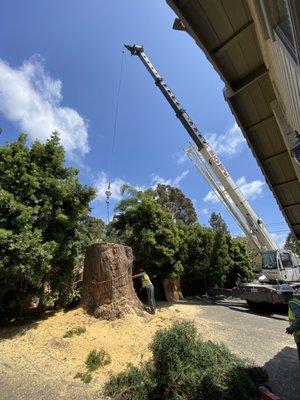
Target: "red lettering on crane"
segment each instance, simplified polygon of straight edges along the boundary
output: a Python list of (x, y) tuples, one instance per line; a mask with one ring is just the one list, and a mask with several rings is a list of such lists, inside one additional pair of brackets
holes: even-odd
[(224, 166), (221, 162), (219, 158), (209, 146), (207, 149), (207, 150), (210, 155), (221, 171), (226, 178), (229, 177), (229, 174)]

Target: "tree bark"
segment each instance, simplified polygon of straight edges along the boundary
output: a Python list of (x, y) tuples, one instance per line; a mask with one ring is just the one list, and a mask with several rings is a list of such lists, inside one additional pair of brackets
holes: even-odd
[(84, 265), (82, 295), (82, 305), (85, 310), (96, 317), (110, 320), (119, 318), (130, 312), (135, 312), (142, 315), (143, 308), (134, 291), (132, 279), (132, 267), (133, 257), (132, 248), (118, 244), (106, 243), (100, 243), (89, 246), (86, 251)]
[(166, 298), (168, 302), (178, 301), (184, 299), (181, 289), (180, 279), (178, 278), (165, 278), (163, 282), (164, 289)]

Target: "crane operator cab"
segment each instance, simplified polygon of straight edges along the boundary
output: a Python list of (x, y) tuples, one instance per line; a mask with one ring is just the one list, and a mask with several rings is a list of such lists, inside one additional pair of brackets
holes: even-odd
[(296, 282), (300, 280), (300, 257), (288, 250), (273, 250), (271, 251), (266, 251), (262, 253), (262, 274), (259, 278), (259, 282)]

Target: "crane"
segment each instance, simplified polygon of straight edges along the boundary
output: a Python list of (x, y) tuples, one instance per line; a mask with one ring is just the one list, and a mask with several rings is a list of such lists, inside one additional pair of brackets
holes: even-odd
[[(174, 111), (176, 115), (192, 139), (193, 144), (190, 145), (187, 151), (189, 158), (193, 161), (195, 165), (236, 220), (255, 248), (262, 256), (262, 273), (260, 281), (256, 284), (248, 284), (245, 291), (250, 294), (246, 300), (253, 301), (282, 302), (280, 297), (282, 293), (300, 289), (300, 258), (288, 250), (280, 250), (273, 238), (264, 225), (263, 221), (255, 212), (219, 158), (175, 96), (164, 80), (159, 74), (145, 53), (143, 46), (126, 44), (124, 45), (133, 56), (138, 56), (152, 77), (156, 85), (160, 90)], [(263, 295), (269, 291), (270, 296)], [(279, 296), (278, 298), (274, 297), (274, 292)], [(268, 286), (262, 284), (267, 282)]]

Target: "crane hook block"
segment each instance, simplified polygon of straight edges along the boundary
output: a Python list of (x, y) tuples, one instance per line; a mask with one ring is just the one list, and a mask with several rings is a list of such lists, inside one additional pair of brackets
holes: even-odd
[(105, 191), (106, 199), (106, 203), (109, 203), (109, 199), (112, 193), (110, 190), (106, 190), (108, 191)]

